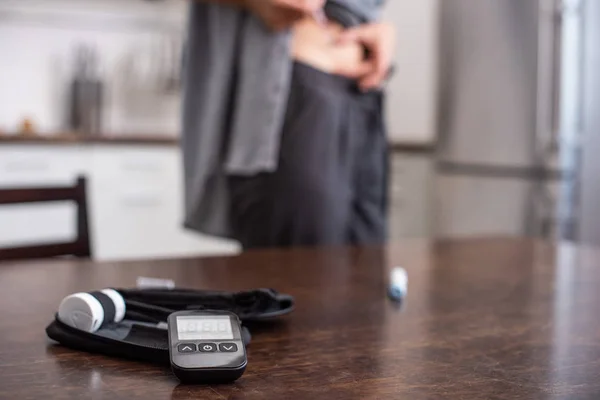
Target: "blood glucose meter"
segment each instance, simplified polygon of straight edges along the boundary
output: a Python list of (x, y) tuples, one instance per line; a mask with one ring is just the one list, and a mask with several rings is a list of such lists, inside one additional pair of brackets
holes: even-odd
[(170, 314), (168, 318), (168, 328), (170, 360), (173, 372), (180, 381), (188, 383), (223, 383), (235, 381), (244, 373), (247, 363), (246, 351), (242, 339), (242, 329), (237, 315), (226, 311), (204, 311), (181, 311)]

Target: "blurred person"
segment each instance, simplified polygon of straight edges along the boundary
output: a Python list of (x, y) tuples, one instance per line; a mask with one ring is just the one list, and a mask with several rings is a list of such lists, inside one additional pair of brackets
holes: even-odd
[(383, 243), (386, 238), (387, 162), (387, 143), (383, 118), (383, 96), (381, 87), (389, 71), (394, 45), (394, 33), (390, 25), (377, 22), (382, 0), (202, 0), (191, 3), (184, 78), (184, 108), (183, 145), (186, 199), (186, 227), (201, 232), (239, 240), (244, 248)]

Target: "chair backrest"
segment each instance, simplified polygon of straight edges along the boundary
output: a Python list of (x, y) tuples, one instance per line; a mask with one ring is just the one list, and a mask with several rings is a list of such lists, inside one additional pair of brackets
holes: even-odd
[(86, 181), (84, 177), (79, 177), (75, 186), (67, 187), (21, 188), (0, 189), (0, 205), (53, 202), (58, 201), (74, 201), (77, 206), (77, 237), (75, 241), (66, 243), (50, 243), (7, 248), (0, 248), (0, 260), (46, 258), (65, 255), (72, 255), (78, 257), (91, 257), (91, 251), (88, 220), (86, 189)]

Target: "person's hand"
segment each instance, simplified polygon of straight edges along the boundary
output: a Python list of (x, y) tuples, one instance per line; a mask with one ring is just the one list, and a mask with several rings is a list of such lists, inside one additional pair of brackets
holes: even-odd
[(339, 43), (357, 42), (363, 45), (368, 51), (368, 58), (363, 62), (357, 66), (351, 69), (338, 71), (337, 72), (347, 76), (351, 76), (357, 79), (360, 89), (364, 91), (380, 87), (387, 76), (389, 72), (395, 47), (395, 29), (391, 24), (385, 23), (373, 23), (351, 28), (341, 33), (338, 39)]
[(323, 7), (325, 0), (245, 0), (245, 4), (250, 11), (257, 16), (273, 31), (280, 31), (289, 27), (302, 18), (315, 12)]

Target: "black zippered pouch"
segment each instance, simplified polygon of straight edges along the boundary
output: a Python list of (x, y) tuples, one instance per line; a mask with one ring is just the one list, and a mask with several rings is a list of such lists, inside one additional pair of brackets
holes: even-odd
[[(93, 333), (77, 329), (62, 322), (56, 313), (54, 321), (46, 328), (46, 333), (49, 338), (72, 349), (154, 363), (169, 364), (168, 333), (166, 329), (167, 318), (170, 313), (183, 310), (207, 310), (230, 311), (236, 313), (242, 322), (261, 321), (282, 316), (292, 311), (294, 302), (292, 296), (281, 294), (271, 289), (262, 289), (240, 292), (223, 292), (182, 289), (115, 289), (123, 296), (126, 306), (125, 319), (118, 323), (110, 323)], [(249, 331), (244, 325), (242, 334), (245, 346), (250, 343), (251, 336)]]

